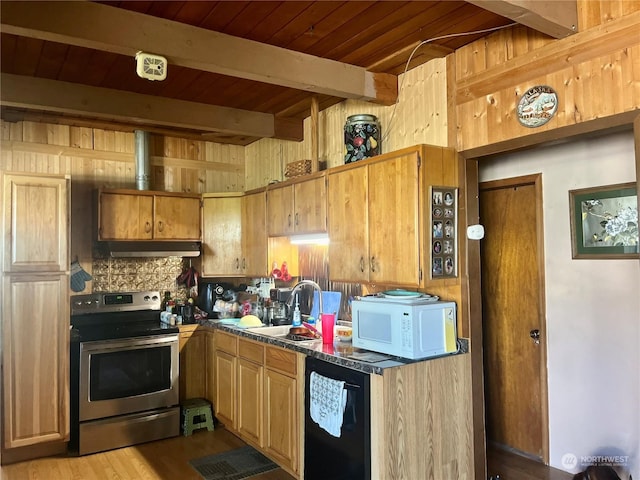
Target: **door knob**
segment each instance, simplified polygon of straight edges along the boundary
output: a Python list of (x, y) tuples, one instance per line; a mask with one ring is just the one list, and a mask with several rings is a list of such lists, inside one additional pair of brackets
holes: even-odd
[(540, 343), (540, 333), (539, 329), (534, 329), (530, 331), (530, 336), (533, 340), (535, 345)]

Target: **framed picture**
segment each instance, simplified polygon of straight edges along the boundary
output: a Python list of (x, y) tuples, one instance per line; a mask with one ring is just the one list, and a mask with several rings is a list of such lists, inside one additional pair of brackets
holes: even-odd
[(431, 239), (431, 279), (450, 278), (457, 276), (457, 257), (456, 253), (457, 237), (457, 204), (458, 192), (456, 187), (432, 186), (430, 190), (430, 217)]
[(637, 192), (635, 183), (620, 184), (574, 190), (569, 191), (571, 216), (572, 258), (581, 259), (591, 259), (638, 258), (638, 243), (639, 239), (638, 230), (638, 213)]

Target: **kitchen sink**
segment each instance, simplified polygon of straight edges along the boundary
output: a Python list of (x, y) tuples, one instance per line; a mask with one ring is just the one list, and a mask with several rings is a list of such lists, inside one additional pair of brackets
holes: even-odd
[(286, 336), (289, 332), (291, 325), (281, 325), (277, 326), (271, 326), (259, 327), (247, 328), (246, 331), (267, 336), (282, 337)]

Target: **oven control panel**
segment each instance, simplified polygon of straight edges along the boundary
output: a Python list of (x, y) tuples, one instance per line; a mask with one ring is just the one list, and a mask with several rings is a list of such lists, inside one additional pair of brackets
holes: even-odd
[(143, 292), (120, 292), (98, 293), (80, 295), (72, 296), (70, 301), (71, 315), (75, 315), (88, 313), (133, 311), (148, 310), (161, 310), (161, 299), (159, 291), (145, 291)]

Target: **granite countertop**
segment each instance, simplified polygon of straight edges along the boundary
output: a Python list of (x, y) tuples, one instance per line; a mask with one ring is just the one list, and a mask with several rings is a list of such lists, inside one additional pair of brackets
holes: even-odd
[[(283, 337), (268, 336), (213, 320), (199, 321), (199, 325), (216, 329), (242, 337), (281, 347), (332, 363), (366, 373), (382, 375), (385, 369), (397, 367), (414, 363), (431, 360), (436, 357), (420, 360), (412, 360), (379, 353), (353, 347), (351, 342), (336, 341), (332, 344), (323, 344), (321, 339), (304, 341), (297, 341), (289, 340)], [(456, 354), (468, 353), (468, 343), (466, 339), (458, 339), (459, 350)]]

